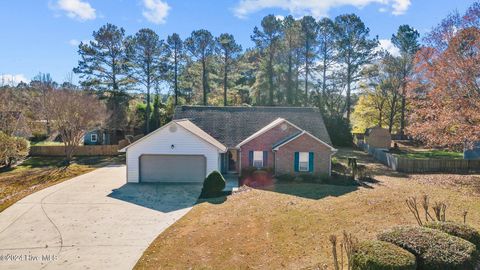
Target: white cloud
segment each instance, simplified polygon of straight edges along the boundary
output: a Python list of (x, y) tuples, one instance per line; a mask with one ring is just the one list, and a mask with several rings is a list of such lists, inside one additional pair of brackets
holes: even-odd
[(149, 21), (155, 24), (162, 24), (166, 22), (166, 18), (170, 9), (170, 6), (165, 2), (161, 0), (143, 0), (143, 3), (145, 8), (142, 14)]
[(379, 46), (380, 48), (387, 51), (394, 56), (399, 56), (400, 54), (400, 52), (398, 48), (394, 46), (394, 44), (390, 41), (392, 40), (386, 39), (380, 39), (379, 42), (380, 43)]
[(70, 39), (68, 43), (72, 46), (76, 47), (77, 46), (80, 44), (80, 41), (76, 39)]
[(401, 15), (405, 13), (408, 9), (411, 3), (411, 0), (394, 0), (392, 6), (393, 9), (392, 14), (397, 15)]
[(82, 42), (85, 44), (89, 44), (90, 41), (92, 41), (87, 39), (85, 40), (72, 39), (68, 41), (68, 44), (74, 47), (78, 47)]
[(301, 0), (303, 1), (295, 0), (240, 0), (236, 7), (234, 8), (234, 12), (237, 17), (243, 18), (252, 13), (269, 8), (277, 8), (285, 10), (294, 15), (311, 15), (318, 18), (327, 15), (330, 9), (343, 6), (355, 6), (353, 7), (361, 8), (374, 3), (380, 4), (384, 6), (383, 8), (388, 8), (392, 10), (392, 14), (397, 15), (404, 14), (410, 5), (411, 0)]
[(87, 20), (92, 20), (96, 18), (96, 11), (88, 2), (80, 0), (58, 0), (57, 4), (56, 4), (55, 8), (58, 9), (62, 10), (66, 12), (68, 17), (84, 21)]
[(29, 83), (30, 80), (27, 79), (24, 74), (0, 74), (0, 86), (8, 85), (12, 86), (16, 86), (18, 83), (22, 82)]

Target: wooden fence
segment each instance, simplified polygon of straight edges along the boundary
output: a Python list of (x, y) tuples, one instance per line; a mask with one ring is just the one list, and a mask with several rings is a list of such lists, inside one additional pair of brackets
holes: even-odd
[[(121, 154), (117, 151), (119, 150), (118, 145), (84, 145), (79, 146), (75, 149), (74, 156), (111, 156)], [(65, 150), (63, 146), (30, 146), (30, 156), (65, 156)]]
[(374, 159), (391, 168), (399, 172), (410, 173), (480, 173), (480, 160), (443, 159), (418, 159), (406, 158), (389, 153), (387, 149), (377, 149), (370, 147), (364, 145), (364, 150), (374, 157)]

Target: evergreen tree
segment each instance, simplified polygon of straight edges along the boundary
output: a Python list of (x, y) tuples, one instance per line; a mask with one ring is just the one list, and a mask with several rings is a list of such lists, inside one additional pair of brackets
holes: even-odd
[(242, 47), (236, 43), (234, 37), (230, 34), (224, 33), (219, 36), (216, 40), (220, 58), (222, 59), (223, 71), (223, 84), (224, 90), (223, 94), (224, 106), (228, 105), (227, 95), (228, 83), (228, 74), (231, 70), (238, 55), (242, 51)]
[(336, 32), (336, 48), (338, 52), (338, 59), (340, 64), (343, 64), (345, 71), (343, 80), (346, 86), (346, 102), (345, 109), (347, 116), (347, 120), (349, 121), (350, 117), (352, 102), (351, 94), (353, 85), (362, 78), (362, 68), (366, 65), (372, 63), (376, 55), (375, 49), (378, 45), (378, 37), (371, 39), (369, 38), (370, 30), (364, 24), (358, 16), (354, 14), (339, 15), (335, 18)]
[(215, 46), (214, 38), (208, 30), (202, 29), (191, 32), (193, 33), (191, 35), (185, 42), (186, 47), (194, 58), (201, 63), (201, 76), (202, 80), (203, 100), (203, 105), (207, 105), (207, 95), (209, 91), (209, 83), (208, 79), (209, 65), (209, 57), (213, 54)]

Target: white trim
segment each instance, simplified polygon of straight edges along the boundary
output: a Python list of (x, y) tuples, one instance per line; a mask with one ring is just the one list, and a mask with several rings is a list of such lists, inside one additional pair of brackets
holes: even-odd
[[(212, 145), (218, 149), (222, 153), (226, 152), (227, 151), (227, 147), (222, 144), (209, 135), (204, 131), (187, 119), (176, 119), (178, 120), (174, 120), (167, 124), (159, 128), (147, 135), (125, 147), (122, 149), (118, 150), (118, 152), (127, 152), (128, 148), (129, 148), (143, 141), (158, 132), (172, 125), (173, 124), (175, 124), (180, 127), (194, 135), (200, 138), (211, 145)], [(214, 140), (212, 142), (200, 136), (183, 125), (176, 123), (181, 121), (187, 121), (189, 122), (203, 132), (208, 135), (210, 140)]]
[(302, 130), (297, 126), (287, 120), (283, 118), (278, 118), (273, 121), (256, 132), (248, 137), (237, 145), (236, 148), (240, 148), (243, 145), (247, 143), (257, 137), (265, 133), (266, 132), (282, 123), (286, 123), (292, 126), (300, 131)]
[[(259, 168), (263, 168), (264, 167), (263, 152), (265, 151), (253, 151), (253, 158), (252, 163), (254, 164), (251, 164), (255, 167)], [(256, 162), (260, 161), (261, 162), (261, 166), (255, 166), (255, 162), (258, 161)], [(256, 153), (258, 157), (258, 153), (260, 155), (260, 159), (255, 159), (255, 157)]]
[[(310, 152), (298, 152), (299, 154), (298, 166), (299, 172), (309, 172), (310, 170)], [(301, 162), (302, 162), (301, 159), (302, 154), (305, 155), (306, 153), (307, 157), (307, 163), (306, 170), (302, 170), (300, 166)]]
[(302, 132), (286, 141), (279, 145), (274, 148), (273, 150), (279, 150), (279, 148), (285, 145), (301, 136), (305, 134), (308, 135), (329, 148), (334, 152), (337, 152), (338, 150), (326, 143), (310, 133), (304, 130)]
[(330, 154), (329, 167), (329, 176), (333, 175), (332, 174), (332, 156), (337, 152), (333, 152)]
[[(93, 133), (91, 134), (90, 135), (90, 141), (92, 142), (96, 142), (94, 143), (98, 142), (98, 134), (94, 133)], [(94, 141), (93, 136), (95, 136), (95, 140)]]

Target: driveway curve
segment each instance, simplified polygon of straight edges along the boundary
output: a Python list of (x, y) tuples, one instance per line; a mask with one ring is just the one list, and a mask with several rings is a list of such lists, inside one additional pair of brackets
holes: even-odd
[(125, 175), (125, 166), (107, 166), (37, 192), (21, 200), (0, 213), (0, 269), (131, 269), (151, 242), (165, 229), (188, 212), (195, 203), (201, 190), (199, 185), (126, 184)]

